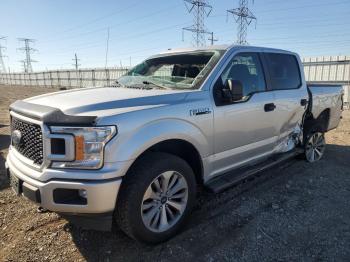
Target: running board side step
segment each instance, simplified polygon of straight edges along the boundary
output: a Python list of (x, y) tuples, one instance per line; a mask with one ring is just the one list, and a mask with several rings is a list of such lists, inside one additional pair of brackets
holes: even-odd
[(232, 171), (226, 173), (210, 180), (206, 185), (209, 190), (215, 193), (219, 193), (233, 186), (238, 184), (242, 181), (260, 172), (270, 168), (278, 164), (296, 156), (302, 153), (304, 149), (298, 148), (290, 152), (284, 153), (274, 156), (263, 162), (259, 164), (242, 168)]

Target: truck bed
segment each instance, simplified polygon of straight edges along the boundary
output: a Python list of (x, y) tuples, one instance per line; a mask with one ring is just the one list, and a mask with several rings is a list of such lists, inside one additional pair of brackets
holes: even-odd
[(309, 106), (309, 109), (315, 119), (318, 118), (321, 113), (326, 110), (329, 110), (329, 119), (328, 130), (334, 129), (339, 123), (341, 116), (342, 109), (343, 105), (343, 89), (341, 85), (336, 85), (313, 83), (307, 83), (308, 90), (310, 95), (311, 102)]

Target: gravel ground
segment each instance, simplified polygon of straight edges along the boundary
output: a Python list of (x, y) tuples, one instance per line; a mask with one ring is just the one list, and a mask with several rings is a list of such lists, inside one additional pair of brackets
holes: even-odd
[(135, 243), (116, 228), (111, 232), (100, 232), (78, 229), (54, 213), (36, 213), (36, 206), (23, 198), (16, 197), (9, 188), (3, 170), (4, 160), (9, 141), (8, 116), (7, 107), (13, 100), (53, 91), (52, 89), (36, 88), (13, 88), (0, 86), (0, 261), (63, 261), (161, 261), (304, 261), (350, 261), (350, 140), (350, 111), (343, 112), (343, 119), (340, 126), (327, 134), (327, 148), (325, 156), (321, 161), (311, 164), (298, 160), (292, 160), (277, 168), (261, 173), (259, 177), (216, 195), (203, 193), (200, 197), (189, 224), (179, 235), (164, 244), (149, 246)]

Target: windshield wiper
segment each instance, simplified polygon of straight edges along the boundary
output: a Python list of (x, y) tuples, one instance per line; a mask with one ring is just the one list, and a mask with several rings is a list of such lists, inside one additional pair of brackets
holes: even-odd
[(160, 85), (150, 81), (146, 81), (146, 80), (142, 82), (143, 84), (148, 85), (153, 85), (162, 89), (170, 89), (170, 88)]
[(143, 85), (138, 84), (137, 86), (137, 84), (133, 85), (126, 85), (121, 83), (117, 81), (115, 81), (115, 85), (112, 86), (115, 87), (129, 88), (134, 89), (151, 89), (150, 87), (146, 87)]
[(116, 80), (114, 83), (115, 83), (114, 86), (117, 87), (124, 87), (126, 86), (122, 84)]

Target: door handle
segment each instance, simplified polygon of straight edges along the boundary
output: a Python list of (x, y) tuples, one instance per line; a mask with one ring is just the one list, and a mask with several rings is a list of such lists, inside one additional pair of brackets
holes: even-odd
[(273, 103), (267, 103), (269, 104), (265, 104), (264, 107), (264, 111), (266, 112), (273, 111), (276, 107), (277, 106)]
[(306, 99), (301, 99), (300, 102), (301, 106), (306, 106), (308, 102), (308, 100)]

